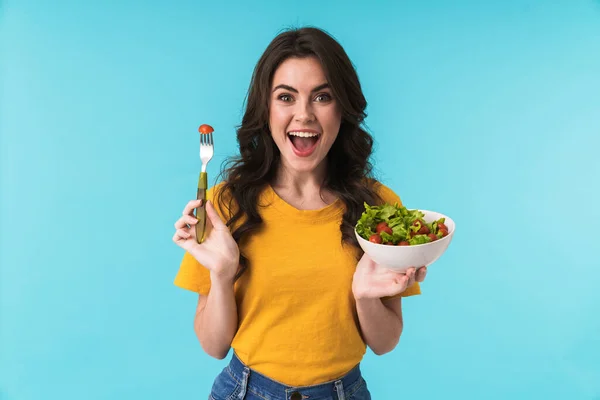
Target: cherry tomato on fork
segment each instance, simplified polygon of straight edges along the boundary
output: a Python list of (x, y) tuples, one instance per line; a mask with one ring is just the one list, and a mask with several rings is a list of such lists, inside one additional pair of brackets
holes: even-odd
[(214, 132), (214, 130), (211, 126), (207, 124), (202, 124), (198, 129), (198, 131), (202, 134), (208, 134)]

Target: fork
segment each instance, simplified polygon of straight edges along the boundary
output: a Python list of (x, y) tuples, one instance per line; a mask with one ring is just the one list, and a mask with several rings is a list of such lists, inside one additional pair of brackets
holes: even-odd
[(196, 208), (196, 217), (198, 221), (195, 227), (196, 237), (197, 243), (201, 244), (204, 240), (206, 225), (206, 205), (207, 177), (206, 168), (208, 163), (212, 158), (214, 154), (214, 146), (212, 132), (215, 130), (209, 125), (204, 124), (199, 127), (198, 131), (200, 132), (200, 158), (202, 165), (198, 183), (197, 196), (197, 200), (203, 200), (202, 205)]

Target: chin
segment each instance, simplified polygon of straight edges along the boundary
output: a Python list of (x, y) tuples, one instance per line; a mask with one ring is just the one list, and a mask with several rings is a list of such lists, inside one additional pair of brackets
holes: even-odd
[(299, 159), (296, 155), (292, 155), (285, 158), (285, 163), (287, 168), (295, 172), (302, 173), (309, 173), (317, 170), (317, 168), (321, 165), (324, 160), (312, 159), (313, 160), (303, 159)]

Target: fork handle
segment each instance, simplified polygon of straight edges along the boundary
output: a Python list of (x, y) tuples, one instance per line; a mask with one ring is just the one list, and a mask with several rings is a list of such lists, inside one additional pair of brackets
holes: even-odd
[(197, 200), (203, 200), (202, 205), (196, 208), (196, 217), (199, 222), (195, 225), (196, 239), (198, 244), (203, 243), (206, 224), (206, 200), (207, 180), (207, 176), (206, 172), (201, 172), (198, 183), (197, 196)]

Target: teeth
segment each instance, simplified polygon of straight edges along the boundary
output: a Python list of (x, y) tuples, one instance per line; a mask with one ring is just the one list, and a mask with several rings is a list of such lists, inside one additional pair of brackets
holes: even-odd
[(294, 132), (290, 132), (287, 134), (302, 137), (315, 137), (319, 135), (316, 133), (310, 132), (296, 131), (292, 131)]

